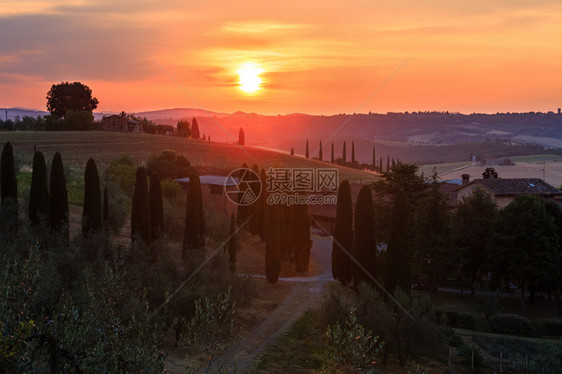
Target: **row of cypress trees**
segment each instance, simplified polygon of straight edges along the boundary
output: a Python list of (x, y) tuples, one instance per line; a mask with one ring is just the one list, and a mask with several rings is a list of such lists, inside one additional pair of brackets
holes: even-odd
[[(52, 161), (49, 179), (47, 177), (47, 168), (45, 158), (42, 152), (36, 151), (33, 157), (31, 182), (29, 196), (28, 218), (32, 226), (44, 225), (49, 227), (52, 234), (60, 234), (65, 238), (69, 239), (69, 219), (68, 196), (65, 173), (61, 155), (56, 151)], [(104, 193), (104, 201), (102, 206), (101, 197), (100, 180), (95, 161), (90, 158), (87, 163), (85, 171), (85, 179), (84, 202), (82, 218), (82, 235), (101, 230), (103, 220), (108, 221), (108, 206), (107, 189)], [(12, 146), (8, 141), (3, 147), (1, 163), (2, 169), (0, 181), (1, 187), (2, 204), (6, 204), (10, 200), (14, 201), (17, 208), (17, 183)], [(15, 209), (13, 217), (17, 223), (17, 209)]]
[(248, 166), (244, 163), (241, 168), (240, 179), (244, 176), (244, 180), (251, 182), (259, 178), (261, 184), (261, 193), (259, 189), (260, 184), (253, 183), (249, 184), (254, 196), (260, 196), (250, 205), (238, 204), (238, 212), (237, 221), (239, 226), (248, 220), (248, 231), (254, 235), (258, 234), (264, 242), (266, 247), (265, 262), (266, 278), (270, 283), (274, 283), (278, 280), (281, 268), (281, 260), (286, 259), (294, 262), (296, 272), (307, 272), (309, 267), (311, 246), (310, 231), (310, 223), (308, 213), (308, 208), (306, 204), (295, 204), (291, 206), (284, 204), (268, 204), (268, 194), (266, 190), (267, 178), (265, 170), (254, 164), (251, 169), (254, 173), (248, 172)]
[[(348, 180), (343, 180), (339, 187), (336, 214), (336, 221), (332, 254), (332, 273), (334, 278), (344, 285), (352, 283), (355, 288), (362, 282), (372, 282), (371, 277), (375, 278), (377, 247), (375, 225), (375, 212), (371, 189), (367, 186), (362, 186), (357, 199), (355, 213), (354, 215), (352, 205), (351, 190)], [(384, 286), (392, 294), (397, 287), (409, 293), (411, 282), (411, 268), (409, 248), (410, 213), (405, 192), (401, 189), (395, 197), (388, 234), (387, 253), (385, 268)], [(360, 265), (352, 260), (351, 255)]]
[[(346, 284), (352, 283), (355, 288), (362, 281), (371, 281), (365, 270), (374, 277), (376, 261), (376, 244), (374, 218), (374, 206), (370, 187), (364, 185), (359, 193), (356, 204), (356, 209), (354, 215), (352, 204), (351, 189), (349, 181), (345, 180), (340, 183), (336, 211), (336, 221), (332, 253), (332, 269), (333, 277), (341, 283)], [(352, 255), (361, 267), (351, 260)]]

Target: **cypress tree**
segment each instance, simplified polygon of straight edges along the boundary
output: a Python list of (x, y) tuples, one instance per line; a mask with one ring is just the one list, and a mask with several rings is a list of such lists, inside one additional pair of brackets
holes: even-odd
[(99, 231), (102, 223), (100, 179), (95, 161), (91, 157), (87, 162), (85, 172), (85, 181), (84, 198), (82, 220), (82, 233), (85, 237), (89, 233)]
[(395, 159), (393, 157), (392, 162), (392, 167), (394, 168), (396, 165)]
[(40, 223), (42, 219), (47, 219), (49, 210), (49, 202), (48, 187), (46, 163), (42, 152), (35, 152), (33, 160), (32, 173), (29, 202), (29, 219), (32, 225)]
[[(259, 220), (258, 213), (258, 206), (259, 204), (257, 198), (253, 203), (247, 206), (247, 213), (250, 218), (249, 225), (249, 229), (250, 233), (255, 234), (259, 233), (258, 224)], [(258, 167), (255, 163), (251, 170), (256, 174), (250, 173), (251, 179), (252, 181), (259, 180), (259, 176), (260, 172)], [(260, 193), (260, 189), (258, 184), (253, 183), (249, 186), (256, 197)]]
[(384, 285), (387, 290), (392, 294), (397, 287), (410, 294), (411, 280), (410, 239), (410, 216), (406, 194), (403, 189), (398, 192), (395, 198), (392, 210), (390, 224), (388, 234), (388, 246), (385, 270)]
[(372, 162), (373, 170), (376, 166), (376, 161), (375, 146), (373, 146), (372, 151)]
[(231, 218), (230, 233), (230, 237), (228, 245), (229, 261), (229, 270), (233, 273), (235, 273), (236, 269), (236, 241), (235, 228), (236, 230), (235, 224), (235, 220), (234, 213), (232, 213)]
[(103, 221), (106, 226), (109, 222), (109, 205), (108, 196), (107, 185), (104, 189), (103, 208)]
[(280, 213), (280, 206), (276, 204), (267, 204), (266, 207), (265, 230), (265, 242), (266, 246), (265, 261), (265, 269), (267, 281), (272, 284), (276, 283), (279, 277), (281, 266), (281, 241), (280, 234), (281, 228)]
[(279, 233), (280, 241), (280, 249), (281, 257), (289, 260), (290, 261), (294, 261), (294, 254), (293, 247), (291, 247), (290, 235), (291, 215), (291, 210), (289, 205), (285, 204), (279, 204), (278, 209), (279, 209), (280, 223)]
[(0, 163), (0, 180), (1, 200), (0, 209), (2, 217), (0, 226), (2, 231), (6, 233), (6, 239), (15, 239), (17, 236), (19, 224), (18, 211), (19, 209), (17, 197), (17, 181), (14, 162), (12, 143), (7, 142), (3, 148)]
[(352, 141), (352, 145), (351, 158), (351, 162), (354, 163), (355, 163), (355, 152), (354, 141)]
[(383, 170), (383, 159), (382, 156), (379, 160), (379, 165), (380, 171), (382, 174)]
[[(248, 209), (247, 205), (242, 204), (242, 202), (243, 194), (239, 194), (238, 196), (237, 219), (238, 225), (242, 225), (243, 222), (245, 222), (248, 216)], [(243, 182), (243, 179), (248, 179), (247, 171), (248, 167), (247, 163), (243, 163), (240, 172), (238, 176), (239, 180), (239, 183)]]
[[(370, 187), (365, 185), (361, 189), (357, 199), (354, 218), (353, 247), (353, 254), (356, 260), (374, 277), (375, 273), (376, 249), (374, 217), (374, 206)], [(363, 281), (370, 282), (370, 279), (358, 266), (354, 265), (353, 270), (353, 281), (355, 288)]]
[(322, 146), (322, 142), (320, 139), (319, 150), (319, 160), (322, 161), (323, 161), (323, 153)]
[(332, 143), (331, 146), (331, 162), (333, 165), (334, 161), (334, 143)]
[(151, 238), (153, 241), (158, 239), (162, 236), (163, 232), (163, 203), (161, 187), (161, 182), (158, 173), (153, 173), (150, 179), (149, 199), (149, 203), (151, 234)]
[(240, 128), (239, 133), (239, 138), (238, 143), (243, 146), (244, 144), (245, 146), (245, 135), (243, 130), (241, 126)]
[(294, 149), (292, 146), (290, 153), (291, 156), (295, 155), (294, 154)]
[(310, 228), (310, 222), (308, 214), (308, 209), (306, 204), (295, 204), (291, 206), (291, 218), (290, 223), (291, 225), (289, 235), (291, 242), (291, 246), (294, 250), (295, 262), (295, 270), (298, 272), (304, 272), (308, 271), (309, 267), (311, 247)]
[(199, 139), (200, 137), (200, 132), (196, 118), (193, 118), (192, 122), (191, 131), (191, 137), (195, 139)]
[(346, 150), (346, 143), (344, 140), (343, 147), (343, 159), (344, 165), (347, 161)]
[(352, 208), (351, 189), (348, 181), (344, 180), (340, 184), (338, 193), (336, 213), (336, 221), (334, 233), (334, 238), (332, 250), (332, 273), (334, 278), (344, 285), (350, 282), (352, 278), (352, 263), (347, 253), (351, 253), (353, 238), (352, 223), (353, 215)]
[(390, 172), (390, 159), (388, 154), (387, 156), (386, 171), (386, 172)]
[(7, 199), (11, 199), (17, 203), (17, 181), (14, 163), (13, 149), (11, 143), (7, 142), (4, 146), (2, 152), (0, 163), (0, 178), (1, 200), (2, 204), (6, 203)]
[(182, 258), (184, 263), (188, 263), (190, 258), (195, 258), (196, 262), (201, 262), (204, 257), (204, 243), (205, 227), (204, 214), (202, 202), (202, 194), (200, 180), (198, 174), (192, 174), (189, 181), (186, 204), (186, 210), (184, 236), (182, 251)]
[(259, 197), (258, 202), (257, 211), (256, 213), (258, 217), (258, 222), (257, 220), (258, 228), (258, 233), (262, 241), (264, 240), (265, 217), (266, 211), (266, 188), (267, 178), (266, 174), (265, 169), (261, 169), (260, 177), (262, 192)]
[(306, 140), (306, 144), (305, 157), (308, 158), (309, 158), (309, 146), (308, 139)]
[(146, 172), (144, 167), (138, 167), (136, 171), (135, 182), (132, 201), (131, 222), (131, 239), (134, 241), (141, 239), (146, 243), (150, 243), (151, 236), (150, 229), (149, 202), (148, 204), (148, 189)]
[(51, 165), (50, 176), (49, 213), (51, 233), (60, 232), (64, 238), (69, 238), (69, 230), (68, 221), (69, 217), (68, 198), (66, 182), (62, 160), (60, 153), (56, 152)]

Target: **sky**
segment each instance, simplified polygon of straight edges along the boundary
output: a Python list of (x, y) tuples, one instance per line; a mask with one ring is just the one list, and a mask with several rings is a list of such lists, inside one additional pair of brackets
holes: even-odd
[[(256, 0), (221, 1), (207, 0), (47, 0), (43, 1), (3, 0), (0, 9), (0, 107), (22, 107), (45, 110), (47, 92), (53, 83), (80, 81), (89, 86), (99, 101), (98, 111), (135, 112), (168, 108), (188, 107), (220, 112), (242, 111), (269, 114), (303, 113), (324, 114), (404, 111), (515, 112), (555, 110), (562, 105), (562, 3), (558, 0), (425, 0), (270, 1)], [(242, 90), (238, 72), (250, 65), (259, 75), (253, 81), (260, 88), (253, 93)]]

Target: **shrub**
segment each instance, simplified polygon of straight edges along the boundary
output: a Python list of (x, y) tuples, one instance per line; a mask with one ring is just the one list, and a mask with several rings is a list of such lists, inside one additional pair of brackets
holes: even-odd
[(439, 324), (444, 324), (448, 326), (453, 327), (467, 329), (474, 329), (476, 325), (474, 317), (469, 313), (453, 311), (443, 311), (439, 310), (435, 312), (435, 317), (434, 321)]
[(514, 314), (500, 314), (491, 318), (489, 324), (490, 324), (490, 328), (493, 332), (505, 334), (528, 334), (533, 331), (533, 327), (528, 319), (522, 316)]
[(478, 346), (473, 344), (474, 345), (463, 345), (460, 349), (459, 353), (463, 358), (462, 362), (466, 365), (470, 366), (472, 362), (472, 354), (474, 351), (474, 367), (482, 366), (484, 362), (484, 358), (481, 351)]
[(163, 226), (166, 227), (165, 233), (170, 240), (179, 241), (183, 239), (184, 231), (185, 209), (186, 199), (186, 195), (179, 195), (173, 198), (163, 200)]
[(115, 181), (109, 181), (105, 187), (108, 193), (108, 221), (109, 227), (113, 232), (117, 233), (125, 222), (127, 215), (127, 210), (128, 200), (124, 192)]
[(111, 161), (109, 167), (105, 170), (104, 177), (106, 183), (114, 183), (121, 188), (122, 191), (126, 193), (127, 196), (132, 196), (133, 190), (136, 167), (130, 156), (126, 155), (121, 155), (120, 157)]
[(161, 182), (161, 188), (163, 197), (169, 199), (173, 199), (175, 198), (183, 192), (183, 190), (179, 183), (172, 181), (174, 180), (168, 179), (163, 179)]
[(190, 176), (194, 171), (190, 163), (184, 155), (178, 155), (175, 151), (169, 150), (164, 150), (158, 155), (154, 154), (150, 155), (146, 164), (147, 166), (147, 175), (150, 176), (156, 172), (163, 179), (175, 179)]
[(554, 336), (558, 336), (558, 337), (562, 336), (562, 320), (545, 320), (540, 322), (538, 328), (540, 333), (544, 335)]
[(342, 367), (351, 366), (356, 369), (360, 369), (362, 373), (374, 373), (373, 366), (376, 361), (375, 357), (382, 345), (378, 337), (372, 335), (371, 331), (366, 331), (364, 327), (358, 322), (354, 307), (350, 312), (343, 328), (338, 321), (335, 326), (329, 326), (326, 332), (328, 343), (327, 354), (328, 360), (334, 362), (338, 366)]

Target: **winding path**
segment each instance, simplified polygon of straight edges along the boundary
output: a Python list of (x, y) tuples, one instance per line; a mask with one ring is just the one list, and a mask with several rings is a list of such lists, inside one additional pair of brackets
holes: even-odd
[(311, 258), (319, 264), (321, 271), (319, 275), (308, 277), (279, 278), (279, 282), (295, 282), (296, 284), (292, 291), (288, 294), (284, 300), (272, 313), (241, 340), (228, 349), (212, 363), (210, 373), (221, 368), (221, 372), (229, 372), (244, 373), (253, 369), (252, 363), (259, 354), (263, 352), (266, 347), (280, 335), (287, 331), (294, 322), (307, 310), (320, 304), (322, 300), (324, 287), (327, 283), (333, 280), (331, 272), (331, 254), (332, 242), (331, 238), (321, 237), (312, 237), (313, 243), (311, 253)]

